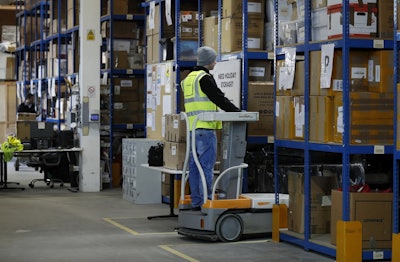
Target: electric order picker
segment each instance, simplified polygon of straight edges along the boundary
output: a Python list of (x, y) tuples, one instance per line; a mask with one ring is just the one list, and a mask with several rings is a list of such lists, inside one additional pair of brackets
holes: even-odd
[[(207, 193), (203, 194), (203, 204), (200, 211), (191, 211), (191, 196), (185, 196), (185, 185), (188, 178), (186, 171), (189, 157), (189, 150), (192, 150), (195, 162), (199, 170), (204, 193), (208, 191), (203, 170), (197, 156), (195, 146), (195, 132), (191, 132), (191, 143), (187, 143), (186, 153), (181, 180), (181, 191), (178, 220), (179, 224), (178, 233), (186, 236), (214, 241), (234, 242), (240, 239), (242, 235), (272, 233), (272, 206), (277, 201), (288, 205), (289, 199), (288, 194), (260, 193), (254, 193), (242, 194), (242, 187), (243, 169), (249, 167), (244, 161), (246, 150), (246, 128), (247, 122), (259, 120), (259, 112), (208, 112), (197, 115), (192, 127), (196, 126), (197, 121), (223, 121), (220, 172), (213, 184), (212, 193), (212, 199), (207, 199)], [(190, 137), (190, 132), (186, 114), (182, 112), (182, 117), (186, 119), (187, 127), (187, 137)]]

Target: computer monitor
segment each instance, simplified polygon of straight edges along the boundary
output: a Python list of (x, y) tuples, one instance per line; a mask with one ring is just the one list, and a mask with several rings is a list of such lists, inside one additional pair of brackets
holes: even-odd
[(45, 149), (49, 148), (53, 146), (55, 134), (54, 127), (54, 123), (44, 122), (31, 122), (30, 127), (30, 132), (31, 144), (33, 149)]

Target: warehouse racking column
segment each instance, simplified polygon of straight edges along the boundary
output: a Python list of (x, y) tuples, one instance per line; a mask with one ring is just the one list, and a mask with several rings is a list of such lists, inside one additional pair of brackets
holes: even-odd
[[(80, 95), (81, 107), (81, 125), (78, 130), (80, 141), (80, 146), (84, 149), (80, 155), (79, 163), (81, 163), (79, 173), (79, 189), (84, 192), (97, 192), (101, 190), (100, 157), (100, 121), (94, 117), (99, 117), (100, 107), (100, 80), (99, 76), (100, 68), (100, 49), (101, 45), (100, 22), (100, 4), (98, 0), (86, 0), (80, 2), (79, 32), (80, 36), (80, 62), (81, 64), (79, 74)], [(82, 66), (89, 61), (89, 66)]]

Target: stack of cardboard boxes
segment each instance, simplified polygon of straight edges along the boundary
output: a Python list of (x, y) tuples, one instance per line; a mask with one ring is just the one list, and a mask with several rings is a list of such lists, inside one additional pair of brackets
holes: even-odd
[[(393, 140), (393, 62), (389, 57), (393, 56), (393, 51), (387, 50), (361, 51), (357, 50), (350, 50), (350, 91), (350, 130), (351, 134), (350, 143), (355, 144), (391, 144)], [(341, 50), (335, 50), (332, 61), (332, 75), (325, 87), (321, 88), (321, 68), (325, 60), (321, 61), (321, 51), (311, 51), (310, 56), (310, 98), (310, 141), (327, 143), (329, 142), (342, 143), (343, 125), (343, 96), (342, 55)], [(289, 76), (285, 73), (288, 69), (284, 61), (278, 61), (278, 68), (277, 83), (276, 89), (277, 99), (277, 137), (284, 139), (304, 139), (304, 61), (295, 61), (295, 71), (293, 85), (289, 88), (282, 87), (278, 83), (286, 83), (280, 78)]]
[[(236, 51), (241, 51), (243, 46), (242, 44), (243, 32), (243, 24), (242, 9), (243, 1), (235, 0), (223, 0), (223, 17), (221, 27), (221, 53), (228, 53)], [(248, 16), (247, 36), (247, 46), (249, 50), (255, 51), (264, 49), (264, 19), (265, 1), (259, 0), (252, 0), (248, 2), (247, 11), (248, 9), (247, 18)]]
[[(101, 93), (102, 109), (110, 110), (109, 106), (110, 92), (110, 86), (112, 81), (113, 87), (113, 124), (144, 124), (144, 96), (145, 98), (144, 89), (144, 83), (143, 78), (126, 78), (118, 78), (108, 79), (108, 85), (101, 85)], [(110, 120), (108, 110), (101, 114), (101, 123), (109, 123)]]
[[(165, 127), (164, 150), (163, 155), (164, 165), (163, 163), (164, 168), (175, 170), (182, 170), (185, 158), (186, 152), (186, 143), (188, 142), (186, 132), (186, 121), (181, 118), (180, 114), (166, 114), (165, 117)], [(162, 173), (162, 195), (166, 197), (170, 197), (170, 176), (173, 174), (166, 173)], [(174, 183), (174, 199), (175, 207), (177, 207), (179, 202), (180, 193), (181, 181), (180, 177), (175, 176)]]
[[(124, 70), (129, 69), (144, 69), (144, 55), (143, 48), (145, 44), (144, 41), (144, 37), (143, 22), (132, 20), (134, 19), (127, 19), (125, 20), (107, 20), (101, 23), (101, 33), (103, 38), (108, 38), (107, 49), (102, 56), (102, 63), (105, 64), (105, 68), (122, 69)], [(128, 18), (133, 15), (142, 13), (142, 9), (139, 1), (117, 0), (112, 1), (113, 6), (111, 11), (111, 3), (109, 0), (107, 6), (103, 6), (102, 14), (108, 16), (112, 10), (113, 15), (124, 15)], [(112, 50), (112, 62), (111, 59), (111, 48)], [(111, 37), (114, 40), (110, 40)]]

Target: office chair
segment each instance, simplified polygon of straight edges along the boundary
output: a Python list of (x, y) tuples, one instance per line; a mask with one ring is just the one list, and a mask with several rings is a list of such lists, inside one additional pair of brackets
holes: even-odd
[(60, 187), (63, 187), (64, 182), (68, 182), (69, 169), (69, 165), (67, 157), (64, 153), (54, 152), (49, 153), (45, 153), (41, 155), (39, 153), (34, 159), (32, 156), (32, 160), (35, 159), (35, 160), (28, 163), (28, 166), (40, 168), (40, 172), (44, 172), (44, 178), (40, 179), (33, 179), (29, 184), (29, 188), (34, 188), (34, 183), (41, 181), (46, 183), (51, 188), (53, 188), (55, 183), (60, 183)]

